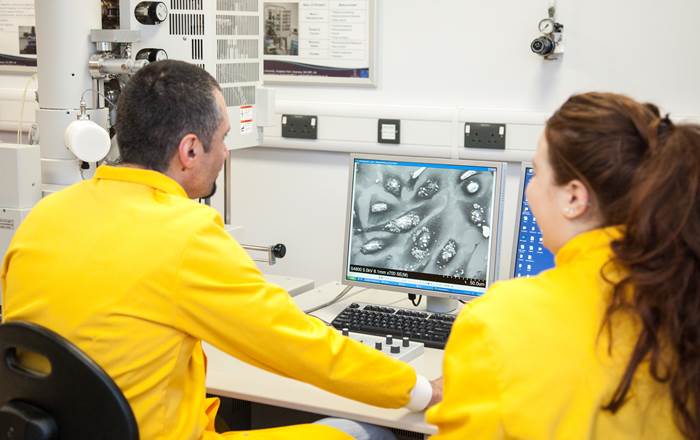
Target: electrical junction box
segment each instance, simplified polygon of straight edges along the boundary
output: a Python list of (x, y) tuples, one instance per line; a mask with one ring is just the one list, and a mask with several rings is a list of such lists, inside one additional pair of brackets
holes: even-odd
[(13, 144), (0, 144), (0, 261), (2, 261), (11, 240), (19, 225), (33, 207), (41, 199), (41, 163), (39, 145)]
[(378, 124), (378, 143), (400, 144), (400, 120), (396, 119), (379, 119)]
[(298, 115), (284, 114), (282, 117), (282, 137), (288, 138), (309, 139), (317, 139), (318, 121), (317, 116), (311, 115)]
[(0, 147), (0, 208), (11, 208), (15, 209), (30, 208), (41, 199), (41, 163), (39, 145), (7, 144), (2, 143)]
[(477, 148), (500, 149), (505, 149), (506, 128), (505, 124), (483, 123), (466, 122), (464, 130), (464, 144), (465, 148)]

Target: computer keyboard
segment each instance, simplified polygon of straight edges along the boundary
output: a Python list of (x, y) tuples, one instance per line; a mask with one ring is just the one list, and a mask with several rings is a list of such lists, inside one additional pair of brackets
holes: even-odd
[(443, 349), (447, 341), (453, 323), (456, 316), (448, 314), (435, 313), (399, 308), (360, 303), (353, 303), (348, 306), (331, 322), (332, 326), (339, 330), (346, 328), (350, 331), (381, 336), (391, 335), (396, 338), (407, 337), (414, 341), (421, 342), (427, 347)]

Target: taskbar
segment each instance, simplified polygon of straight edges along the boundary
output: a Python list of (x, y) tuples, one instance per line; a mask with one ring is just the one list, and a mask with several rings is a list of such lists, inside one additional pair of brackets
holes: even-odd
[[(349, 272), (345, 275), (349, 281), (353, 281), (389, 285), (398, 287), (452, 293), (475, 295), (480, 295), (484, 293), (486, 286), (486, 281), (478, 279), (449, 276), (434, 274), (413, 272), (356, 265), (349, 265)], [(475, 290), (467, 289), (474, 288)]]

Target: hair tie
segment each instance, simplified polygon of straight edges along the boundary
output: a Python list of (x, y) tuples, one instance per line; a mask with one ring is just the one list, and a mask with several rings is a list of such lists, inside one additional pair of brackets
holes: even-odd
[(669, 117), (669, 116), (668, 112), (662, 119), (661, 117), (657, 127), (657, 135), (660, 137), (665, 135), (669, 133), (673, 128), (673, 123)]

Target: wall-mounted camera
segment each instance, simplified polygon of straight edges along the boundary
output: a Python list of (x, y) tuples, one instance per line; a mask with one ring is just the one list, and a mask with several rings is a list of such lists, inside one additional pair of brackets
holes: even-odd
[(563, 54), (564, 50), (562, 40), (563, 25), (555, 21), (553, 8), (550, 8), (550, 17), (540, 20), (538, 27), (542, 35), (534, 39), (531, 43), (530, 47), (533, 53), (543, 56), (547, 60), (554, 60), (559, 58)]

